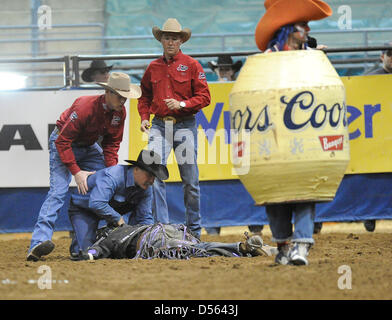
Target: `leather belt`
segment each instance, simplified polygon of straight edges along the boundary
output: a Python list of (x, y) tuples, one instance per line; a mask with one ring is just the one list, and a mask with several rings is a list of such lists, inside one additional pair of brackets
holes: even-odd
[(195, 117), (194, 115), (183, 117), (179, 117), (169, 116), (161, 117), (156, 115), (153, 117), (164, 122), (168, 121), (172, 121), (173, 123), (174, 124), (182, 122), (189, 120), (191, 120), (195, 119)]

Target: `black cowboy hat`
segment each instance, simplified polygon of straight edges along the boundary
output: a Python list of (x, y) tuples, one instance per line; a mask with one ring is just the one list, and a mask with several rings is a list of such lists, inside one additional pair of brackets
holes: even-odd
[(93, 82), (92, 76), (95, 71), (100, 70), (105, 70), (108, 72), (112, 69), (113, 65), (109, 66), (106, 65), (105, 61), (101, 60), (93, 60), (90, 65), (90, 67), (84, 70), (81, 76), (84, 82)]
[(211, 69), (211, 70), (215, 71), (216, 68), (221, 67), (232, 67), (235, 73), (239, 71), (243, 64), (241, 60), (239, 60), (235, 63), (233, 63), (233, 61), (230, 55), (219, 55), (218, 58), (217, 63), (216, 61), (212, 61), (208, 62), (208, 64)]
[(134, 165), (152, 174), (157, 178), (161, 180), (165, 180), (169, 178), (169, 174), (166, 166), (161, 164), (161, 158), (158, 154), (151, 150), (143, 149), (140, 153), (136, 161), (132, 160), (124, 160), (124, 161)]

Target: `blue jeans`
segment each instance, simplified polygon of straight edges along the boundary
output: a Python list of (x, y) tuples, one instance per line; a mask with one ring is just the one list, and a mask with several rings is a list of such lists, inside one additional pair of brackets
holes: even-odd
[[(80, 208), (74, 205), (71, 200), (69, 211), (68, 211), (71, 224), (75, 233), (75, 237), (72, 241), (70, 248), (70, 253), (79, 253), (80, 250), (85, 250), (91, 246), (96, 242), (96, 232), (99, 226), (100, 221), (103, 219), (97, 215), (92, 211), (88, 209), (84, 208)], [(151, 217), (142, 215), (137, 216), (136, 210), (129, 213), (128, 221), (124, 221), (130, 225), (143, 224), (148, 225), (153, 224)], [(124, 220), (128, 219), (124, 216)]]
[[(286, 204), (266, 205), (266, 211), (272, 234), (272, 241), (280, 243), (285, 242), (291, 239), (294, 242), (308, 243), (312, 244), (314, 243), (313, 234), (315, 211), (315, 203), (296, 203), (292, 204)], [(294, 222), (295, 229), (293, 234), (292, 225), (292, 218)]]
[[(72, 174), (60, 159), (55, 143), (58, 136), (57, 130), (53, 130), (49, 140), (50, 168), (50, 189), (40, 210), (33, 232), (29, 251), (38, 244), (47, 240), (51, 240), (53, 234), (55, 222), (60, 211), (64, 204), (65, 199), (67, 195), (72, 178)], [(105, 168), (104, 158), (102, 148), (96, 143), (90, 146), (84, 147), (71, 145), (76, 160), (81, 170), (92, 171), (96, 171)]]
[(241, 253), (240, 248), (240, 242), (232, 243), (210, 242), (201, 242), (197, 244), (194, 246), (200, 247), (199, 248), (207, 250), (211, 252), (215, 251), (218, 255), (223, 255), (223, 254), (232, 256), (237, 257), (241, 257), (245, 255)]
[[(166, 122), (153, 118), (149, 139), (149, 149), (157, 153), (161, 156), (163, 164), (166, 164), (172, 148), (176, 157), (181, 178), (183, 183), (186, 224), (195, 236), (200, 237), (201, 231), (200, 199), (199, 172), (197, 164), (197, 133), (196, 120), (193, 119), (174, 124), (170, 121)], [(153, 186), (153, 202), (152, 206), (153, 212), (156, 222), (160, 222), (164, 224), (169, 224), (168, 206), (167, 205), (165, 183), (156, 179)]]

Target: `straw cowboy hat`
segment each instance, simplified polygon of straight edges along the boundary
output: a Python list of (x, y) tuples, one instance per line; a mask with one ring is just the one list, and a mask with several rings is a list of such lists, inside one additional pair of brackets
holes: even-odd
[(103, 83), (99, 82), (97, 84), (107, 89), (115, 92), (123, 97), (128, 98), (139, 98), (141, 95), (141, 88), (137, 85), (131, 84), (130, 78), (127, 74), (118, 72), (112, 72), (110, 75), (107, 83)]
[(111, 70), (113, 66), (107, 66), (104, 60), (93, 60), (90, 65), (90, 67), (84, 70), (81, 76), (84, 82), (93, 82), (92, 76), (96, 70), (103, 70), (108, 72)]
[(161, 30), (159, 27), (155, 26), (152, 28), (152, 32), (155, 38), (159, 41), (161, 41), (161, 37), (164, 32), (177, 33), (181, 34), (182, 39), (184, 44), (191, 36), (191, 29), (187, 28), (182, 29), (182, 27), (178, 21), (174, 18), (169, 18), (164, 24)]
[(258, 23), (255, 32), (255, 40), (258, 47), (261, 51), (266, 50), (269, 42), (273, 37), (276, 31), (283, 26), (294, 23), (303, 21), (306, 22), (326, 18), (332, 14), (332, 10), (328, 4), (320, 0), (266, 0), (264, 4), (266, 11), (264, 15)]
[(158, 154), (151, 150), (143, 149), (139, 154), (137, 160), (123, 160), (129, 163), (142, 169), (150, 173), (162, 181), (168, 179), (169, 175), (167, 167), (161, 163), (161, 158)]
[(208, 64), (211, 69), (211, 70), (215, 71), (216, 68), (223, 67), (231, 67), (235, 73), (239, 71), (243, 64), (241, 60), (239, 60), (234, 63), (230, 55), (219, 55), (217, 61), (209, 61)]

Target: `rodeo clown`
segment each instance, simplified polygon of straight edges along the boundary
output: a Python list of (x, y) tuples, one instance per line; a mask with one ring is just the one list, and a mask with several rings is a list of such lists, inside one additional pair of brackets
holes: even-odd
[[(264, 16), (260, 20), (256, 28), (255, 35), (256, 44), (260, 50), (266, 53), (291, 50), (304, 50), (309, 49), (307, 45), (308, 39), (308, 34), (310, 30), (308, 23), (310, 21), (323, 19), (331, 15), (332, 11), (328, 4), (320, 0), (266, 0), (264, 4), (266, 9)], [(266, 205), (266, 211), (273, 237), (272, 239), (277, 242), (278, 248), (278, 253), (275, 259), (275, 263), (286, 265), (308, 265), (307, 257), (309, 252), (310, 247), (314, 244), (313, 233), (315, 213), (315, 202), (303, 202), (301, 203), (281, 203)], [(294, 221), (295, 231), (292, 230), (292, 217)], [(289, 245), (290, 238), (293, 244), (291, 248)]]

